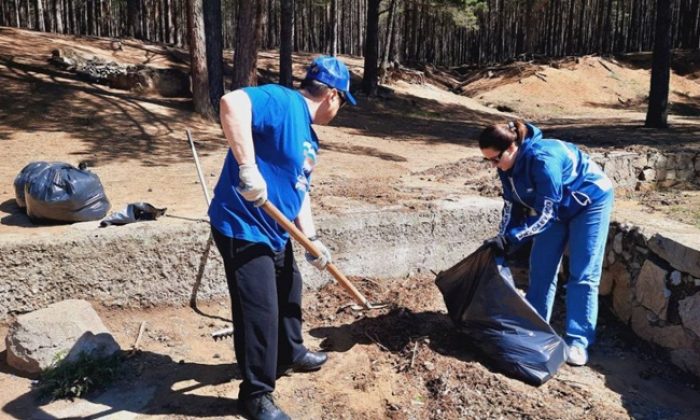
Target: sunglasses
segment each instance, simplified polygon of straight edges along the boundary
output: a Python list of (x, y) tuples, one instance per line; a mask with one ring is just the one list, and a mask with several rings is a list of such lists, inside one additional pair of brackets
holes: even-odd
[(502, 150), (497, 156), (493, 157), (483, 157), (483, 160), (487, 162), (492, 162), (490, 163), (498, 164), (502, 158), (503, 154), (504, 154), (505, 150)]
[(341, 91), (337, 89), (334, 89), (336, 92), (340, 100), (340, 104), (339, 109), (343, 107), (347, 102), (347, 99), (344, 93)]

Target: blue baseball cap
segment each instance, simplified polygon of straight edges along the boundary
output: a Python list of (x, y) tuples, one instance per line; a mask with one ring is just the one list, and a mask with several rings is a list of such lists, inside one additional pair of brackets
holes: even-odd
[(349, 91), (350, 85), (350, 77), (349, 72), (345, 64), (334, 56), (320, 56), (313, 60), (307, 71), (306, 78), (316, 80), (340, 91), (348, 102), (353, 105), (356, 105), (356, 100)]

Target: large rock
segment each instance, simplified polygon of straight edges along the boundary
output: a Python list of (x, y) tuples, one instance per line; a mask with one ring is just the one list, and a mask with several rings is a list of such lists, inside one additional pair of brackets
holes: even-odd
[(651, 250), (662, 258), (670, 263), (670, 265), (679, 271), (689, 273), (695, 277), (700, 277), (700, 236), (697, 230), (689, 227), (687, 233), (677, 232), (673, 232), (672, 238), (658, 233), (652, 236), (647, 244)]
[(617, 282), (624, 282), (627, 286), (627, 290), (629, 289), (630, 275), (625, 265), (620, 262), (614, 262), (606, 269), (603, 272), (599, 289), (599, 294), (603, 296), (609, 295), (613, 290)]
[(21, 371), (31, 374), (36, 374), (49, 367), (57, 360), (65, 356), (74, 359), (82, 352), (94, 357), (103, 357), (108, 356), (120, 350), (118, 345), (88, 301), (71, 299), (60, 302), (39, 310), (19, 316), (10, 328), (6, 339), (7, 361), (9, 365)]
[(631, 311), (630, 325), (635, 334), (647, 341), (652, 341), (653, 335), (653, 328), (652, 323), (655, 317), (653, 313), (641, 306), (634, 306)]
[(635, 285), (635, 294), (636, 300), (659, 317), (660, 319), (667, 320), (668, 297), (671, 295), (665, 285), (667, 272), (663, 269), (649, 260), (646, 260), (637, 278)]
[(679, 314), (684, 327), (694, 332), (700, 338), (700, 292), (694, 295), (679, 301)]
[[(629, 322), (632, 312), (633, 302), (631, 288), (631, 277), (628, 271), (626, 270), (615, 271), (616, 276), (613, 282), (613, 309), (617, 316), (626, 324)], [(621, 262), (619, 265), (624, 268), (624, 266)]]
[(695, 338), (680, 325), (663, 325), (653, 313), (641, 306), (637, 306), (633, 308), (630, 323), (633, 330), (639, 337), (669, 349), (691, 349)]

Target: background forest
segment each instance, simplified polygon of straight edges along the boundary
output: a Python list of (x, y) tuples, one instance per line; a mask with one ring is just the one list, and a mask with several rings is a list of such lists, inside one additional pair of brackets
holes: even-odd
[[(256, 83), (255, 64), (258, 50), (280, 50), (280, 83), (291, 86), (291, 53), (300, 51), (361, 56), (365, 58), (363, 91), (375, 95), (381, 71), (391, 65), (482, 66), (537, 57), (556, 57), (595, 54), (605, 55), (652, 50), (656, 44), (660, 52), (675, 48), (700, 48), (700, 0), (329, 0), (0, 0), (0, 25), (18, 27), (69, 34), (121, 38), (131, 37), (190, 49), (192, 56), (193, 91), (196, 111), (212, 116), (223, 91), (223, 49), (232, 49), (236, 52), (230, 89)], [(668, 52), (663, 58), (658, 52), (652, 79), (661, 77), (656, 85), (667, 85)], [(652, 87), (652, 98), (663, 94)]]

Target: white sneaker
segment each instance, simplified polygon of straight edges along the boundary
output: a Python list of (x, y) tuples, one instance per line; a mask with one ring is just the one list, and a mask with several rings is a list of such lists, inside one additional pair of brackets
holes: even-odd
[(583, 366), (587, 364), (588, 358), (587, 350), (585, 348), (578, 346), (570, 346), (568, 352), (567, 363), (574, 366)]

